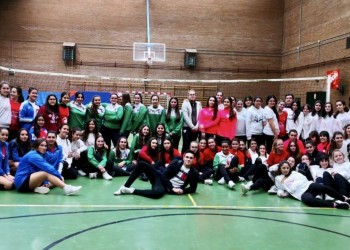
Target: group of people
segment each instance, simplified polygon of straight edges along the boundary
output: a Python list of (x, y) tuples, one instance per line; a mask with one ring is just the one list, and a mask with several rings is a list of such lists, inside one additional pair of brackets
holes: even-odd
[[(166, 193), (183, 194), (196, 192), (198, 182), (210, 185), (215, 181), (233, 190), (238, 181), (243, 194), (260, 188), (284, 198), (289, 194), (311, 206), (349, 208), (350, 186), (349, 144), (350, 136), (350, 115), (344, 101), (337, 101), (335, 113), (331, 102), (323, 104), (317, 100), (312, 108), (308, 103), (302, 107), (292, 94), (286, 95), (284, 100), (279, 100), (273, 95), (268, 96), (264, 108), (262, 97), (247, 97), (242, 100), (232, 97), (225, 97), (221, 91), (208, 98), (205, 107), (198, 101), (194, 90), (188, 90), (188, 99), (184, 99), (181, 108), (177, 97), (171, 97), (166, 108), (161, 107), (158, 94), (152, 95), (148, 107), (143, 104), (142, 93), (134, 93), (132, 102), (129, 93), (112, 93), (108, 103), (102, 103), (99, 95), (93, 96), (92, 101), (84, 106), (84, 93), (76, 92), (71, 102), (69, 93), (63, 91), (59, 101), (54, 94), (48, 95), (45, 104), (40, 107), (37, 103), (38, 89), (30, 87), (25, 101), (20, 87), (12, 87), (4, 80), (0, 85), (0, 145), (2, 149), (2, 159), (0, 166), (0, 188), (8, 190), (15, 187), (19, 192), (47, 193), (55, 186), (61, 187), (68, 196), (79, 192), (80, 186), (66, 185), (65, 180), (85, 176), (91, 179), (101, 177), (108, 181), (117, 176), (128, 176), (128, 181), (113, 194), (134, 194), (157, 199)], [(138, 178), (151, 182), (152, 188), (148, 190), (137, 190), (130, 186)]]

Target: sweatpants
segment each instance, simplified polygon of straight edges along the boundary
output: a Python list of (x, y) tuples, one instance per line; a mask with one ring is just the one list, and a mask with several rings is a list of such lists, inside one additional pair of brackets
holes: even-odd
[(140, 161), (137, 165), (124, 185), (126, 187), (130, 187), (133, 183), (139, 176), (141, 173), (145, 173), (149, 180), (152, 186), (151, 189), (146, 190), (142, 190), (136, 189), (133, 193), (133, 194), (150, 198), (156, 199), (160, 198), (166, 193), (166, 189), (163, 184), (162, 182), (161, 175), (154, 166), (142, 161)]
[(274, 183), (268, 174), (268, 170), (266, 165), (262, 164), (260, 164), (255, 167), (255, 170), (252, 181), (253, 181), (253, 185), (250, 188), (250, 190), (258, 190), (261, 188), (262, 188), (267, 191), (268, 190), (274, 185)]
[(323, 174), (323, 181), (324, 185), (326, 185), (334, 189), (342, 195), (345, 196), (349, 197), (350, 195), (350, 184), (342, 175), (338, 174), (335, 174), (332, 178), (332, 176), (329, 172), (325, 171)]

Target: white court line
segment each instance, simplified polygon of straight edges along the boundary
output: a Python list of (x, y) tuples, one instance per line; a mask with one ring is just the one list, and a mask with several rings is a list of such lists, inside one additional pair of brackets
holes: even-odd
[(286, 210), (290, 209), (303, 210), (323, 210), (334, 209), (332, 208), (306, 207), (271, 207), (239, 206), (188, 206), (166, 205), (101, 205), (89, 204), (83, 205), (85, 204), (79, 205), (64, 205), (44, 204), (40, 205), (36, 204), (0, 204), (0, 208), (3, 207), (43, 207), (56, 208), (54, 207), (61, 208), (141, 208), (164, 208), (175, 209), (173, 208), (180, 209), (194, 209), (192, 208), (199, 209), (243, 209), (241, 210), (248, 209), (279, 209)]

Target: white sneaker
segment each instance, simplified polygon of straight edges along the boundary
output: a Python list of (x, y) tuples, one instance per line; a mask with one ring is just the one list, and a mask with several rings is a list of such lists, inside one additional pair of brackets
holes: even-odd
[(239, 177), (239, 182), (246, 182), (245, 178), (240, 176)]
[(222, 185), (225, 184), (225, 181), (223, 176), (218, 182), (218, 184)]
[(97, 177), (97, 173), (89, 173), (89, 178), (92, 179), (96, 179)]
[(241, 191), (243, 195), (247, 194), (250, 189), (250, 186), (247, 184), (241, 184), (240, 188), (241, 186)]
[(37, 186), (34, 190), (34, 192), (41, 194), (46, 194), (50, 192), (50, 189), (46, 187), (42, 186), (38, 187)]
[(114, 192), (114, 195), (121, 195), (122, 194), (121, 190), (126, 187), (122, 186), (118, 189), (118, 190)]
[(328, 201), (333, 201), (334, 199), (335, 198), (328, 196), (330, 195), (325, 195), (325, 200)]
[(72, 195), (78, 193), (82, 187), (80, 186), (78, 186), (66, 185), (63, 189), (66, 195), (69, 195), (67, 196)]
[(78, 174), (81, 176), (86, 176), (86, 173), (82, 170), (78, 170)]
[(102, 175), (103, 179), (108, 180), (112, 180), (112, 176), (111, 176), (106, 172), (105, 171)]
[(206, 179), (205, 181), (204, 179), (204, 184), (209, 185), (213, 185), (213, 181), (210, 179)]
[(231, 189), (233, 189), (236, 184), (231, 180), (228, 182), (228, 187)]
[(124, 194), (132, 194), (135, 190), (135, 188), (127, 187), (123, 186), (121, 189), (121, 193)]
[(274, 184), (268, 191), (268, 194), (277, 194), (278, 189), (277, 188)]
[(323, 199), (322, 195), (318, 195), (317, 194), (316, 199), (318, 199), (322, 200)]

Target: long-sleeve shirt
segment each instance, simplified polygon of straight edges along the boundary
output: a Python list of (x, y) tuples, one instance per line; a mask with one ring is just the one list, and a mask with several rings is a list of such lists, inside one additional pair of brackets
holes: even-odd
[(113, 129), (120, 129), (122, 121), (124, 110), (122, 106), (118, 104), (113, 105), (113, 104), (110, 103), (106, 104), (105, 103), (101, 105), (103, 105), (105, 109), (103, 125), (108, 128)]
[(217, 153), (216, 152), (213, 163), (214, 171), (217, 171), (219, 164), (223, 164), (225, 165), (230, 163), (230, 162), (235, 156), (230, 153), (226, 155), (221, 151)]
[(228, 138), (231, 140), (235, 137), (236, 133), (236, 128), (237, 118), (235, 117), (232, 118), (232, 120), (229, 118), (230, 110), (229, 108), (224, 108), (224, 109), (219, 111), (218, 114), (219, 120), (218, 118), (218, 123), (217, 127), (218, 127), (217, 131), (217, 135)]
[(139, 105), (134, 105), (133, 108), (133, 112), (131, 120), (131, 126), (130, 130), (133, 132), (138, 132), (140, 128), (143, 124), (148, 124), (147, 113), (147, 108), (141, 103), (137, 104)]
[(156, 128), (157, 124), (159, 124), (161, 120), (161, 116), (164, 109), (161, 105), (158, 105), (158, 107), (149, 106), (147, 109), (148, 110), (147, 115), (147, 120), (150, 127), (150, 131), (152, 134), (156, 134)]
[(41, 154), (35, 150), (28, 152), (21, 160), (18, 167), (15, 177), (15, 186), (17, 190), (20, 188), (27, 177), (36, 172), (43, 171), (62, 179), (62, 177), (58, 171), (44, 159), (44, 155)]
[(170, 115), (169, 120), (166, 119), (167, 110), (165, 108), (162, 113), (161, 122), (161, 123), (165, 124), (165, 129), (167, 133), (174, 135), (181, 136), (181, 132), (183, 127), (184, 119), (183, 120), (183, 115), (180, 111), (180, 118), (178, 122), (176, 119), (176, 114), (174, 109), (172, 109)]
[(295, 171), (292, 171), (292, 172), (286, 179), (284, 175), (280, 175), (275, 178), (275, 182), (276, 186), (278, 189), (278, 194), (281, 192), (285, 191), (292, 195), (295, 199), (301, 200), (301, 197), (313, 182), (312, 181), (308, 181), (306, 177), (303, 175)]
[(70, 110), (70, 113), (68, 121), (69, 127), (72, 128), (76, 127), (82, 129), (84, 129), (85, 123), (86, 111), (86, 107), (82, 104), (80, 105), (74, 101), (70, 102), (67, 106), (68, 106)]
[(100, 166), (105, 167), (107, 162), (107, 154), (106, 150), (104, 150), (102, 156), (101, 155), (101, 160), (97, 159), (95, 155), (96, 153), (94, 147), (90, 146), (89, 148), (88, 146), (88, 154), (87, 152), (88, 158), (88, 162), (92, 165), (97, 168)]
[(217, 132), (217, 125), (218, 121), (215, 120), (220, 118), (217, 116), (213, 121), (214, 111), (212, 108), (207, 107), (205, 108), (204, 108), (200, 111), (198, 119), (199, 126), (199, 130), (202, 132), (210, 134), (216, 134)]
[(126, 131), (130, 131), (131, 129), (131, 122), (133, 111), (132, 107), (130, 103), (128, 103), (124, 106), (122, 122), (121, 124), (120, 133), (124, 133)]
[(258, 109), (253, 106), (252, 107), (248, 109), (246, 123), (246, 131), (247, 139), (251, 140), (252, 135), (262, 135), (263, 131), (263, 108), (260, 108)]
[(20, 107), (19, 117), (20, 125), (21, 128), (25, 128), (28, 132), (29, 131), (36, 116), (40, 107), (35, 103), (33, 103), (28, 100), (27, 100), (23, 102)]
[(0, 127), (7, 128), (9, 128), (11, 121), (11, 108), (10, 99), (7, 97), (0, 95)]
[(24, 155), (28, 152), (29, 152), (30, 148), (29, 142), (28, 144), (24, 144), (22, 145), (17, 143), (15, 138), (9, 144), (9, 150), (10, 154), (9, 156), (9, 160), (11, 160), (14, 162), (20, 162), (20, 161)]

